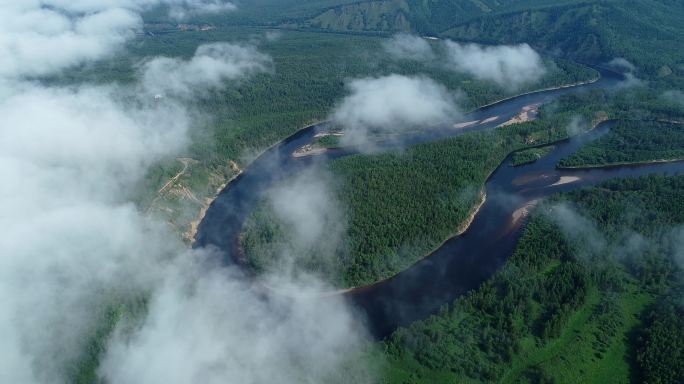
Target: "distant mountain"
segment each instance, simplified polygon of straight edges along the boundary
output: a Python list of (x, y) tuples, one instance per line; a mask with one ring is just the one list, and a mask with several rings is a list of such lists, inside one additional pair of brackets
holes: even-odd
[[(443, 37), (486, 44), (502, 44), (529, 43), (535, 48), (550, 54), (593, 63), (606, 62), (618, 57), (627, 59), (638, 68), (636, 75), (650, 80), (667, 82), (671, 87), (684, 87), (684, 1), (680, 0), (236, 0), (238, 11), (216, 16), (202, 16), (200, 20), (189, 20), (196, 23), (204, 22), (216, 25), (263, 26), (278, 28), (316, 30), (349, 33), (391, 34), (401, 32)], [(146, 21), (153, 23), (168, 23), (164, 9), (146, 14)]]
[(484, 43), (513, 43), (528, 42), (541, 49), (577, 59), (595, 62), (608, 61), (616, 57), (624, 57), (641, 70), (642, 74), (649, 78), (684, 77), (684, 2), (673, 0), (650, 0), (622, 1), (575, 1), (569, 4), (485, 15), (463, 23), (456, 23), (441, 34), (459, 40), (466, 40)]
[(385, 33), (406, 32), (447, 37), (459, 40), (490, 44), (530, 43), (536, 48), (550, 53), (585, 61), (602, 62), (618, 57), (626, 58), (640, 69), (639, 75), (652, 79), (669, 78), (684, 78), (684, 2), (680, 0), (360, 0), (254, 0), (240, 4), (241, 10), (222, 21), (266, 25), (287, 28), (324, 30), (340, 32)]

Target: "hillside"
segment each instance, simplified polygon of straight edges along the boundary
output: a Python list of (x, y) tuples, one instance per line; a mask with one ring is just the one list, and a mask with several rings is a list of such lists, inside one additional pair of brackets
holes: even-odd
[(620, 1), (616, 0), (554, 0), (550, 1), (530, 0), (370, 0), (364, 1), (342, 0), (328, 0), (288, 1), (260, 0), (243, 4), (238, 12), (212, 21), (221, 24), (264, 25), (292, 29), (309, 29), (339, 32), (353, 32), (389, 34), (399, 32), (409, 32), (424, 35), (432, 35), (487, 44), (509, 44), (526, 42), (543, 51), (583, 61), (606, 62), (618, 57), (625, 58), (635, 65), (639, 76), (655, 80), (665, 80), (679, 84), (684, 76), (684, 58), (679, 37), (683, 32), (684, 3), (673, 0)]
[(642, 1), (609, 1), (573, 2), (573, 4), (488, 15), (463, 23), (456, 23), (442, 34), (455, 39), (487, 43), (513, 43), (528, 42), (540, 49), (581, 60), (595, 62), (605, 62), (617, 57), (624, 57), (636, 66), (641, 75), (654, 79), (665, 79), (671, 81), (684, 75), (684, 55), (681, 50), (681, 36), (684, 31), (681, 20), (684, 15), (684, 5), (680, 2), (661, 0)]

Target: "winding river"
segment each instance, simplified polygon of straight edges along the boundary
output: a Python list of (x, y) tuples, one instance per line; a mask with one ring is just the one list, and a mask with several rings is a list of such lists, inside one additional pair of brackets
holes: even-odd
[[(653, 173), (674, 174), (684, 171), (684, 163), (680, 162), (577, 170), (556, 170), (557, 162), (575, 151), (588, 141), (594, 140), (609, 131), (612, 123), (607, 121), (586, 134), (558, 143), (550, 154), (534, 163), (518, 167), (509, 167), (509, 157), (499, 166), (486, 183), (487, 199), (466, 231), (462, 234), (447, 241), (438, 249), (408, 269), (391, 278), (375, 284), (350, 290), (344, 294), (365, 314), (371, 333), (379, 338), (386, 336), (399, 326), (404, 326), (437, 312), (440, 307), (479, 285), (491, 276), (514, 250), (527, 218), (527, 209), (540, 199), (551, 194), (594, 185), (613, 178), (635, 177)], [(195, 247), (214, 247), (223, 252), (226, 262), (244, 262), (239, 252), (240, 235), (245, 219), (273, 184), (319, 162), (323, 162), (352, 154), (352, 151), (329, 151), (321, 155), (296, 158), (291, 155), (295, 150), (313, 141), (315, 135), (327, 128), (322, 124), (304, 129), (266, 151), (224, 189), (207, 211), (196, 236)], [(526, 105), (547, 103), (565, 94), (588, 90), (615, 87), (622, 79), (622, 75), (600, 69), (602, 77), (594, 83), (532, 93), (512, 98), (477, 110), (465, 116), (463, 122), (478, 120), (487, 122), (459, 129), (449, 128), (433, 129), (408, 137), (403, 141), (390, 143), (388, 147), (433, 141), (471, 131), (491, 129), (517, 115)]]

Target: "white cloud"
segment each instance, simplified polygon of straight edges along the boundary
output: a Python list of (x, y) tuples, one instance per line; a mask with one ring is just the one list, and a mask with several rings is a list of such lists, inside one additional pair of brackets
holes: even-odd
[(0, 186), (0, 224), (6, 228), (0, 236), (0, 299), (4, 303), (0, 315), (0, 334), (6, 340), (0, 348), (0, 359), (18, 363), (0, 371), (0, 382), (57, 382), (66, 380), (64, 368), (77, 359), (96, 324), (98, 308), (130, 289), (144, 292), (156, 278), (156, 265), (174, 249), (156, 225), (149, 223), (123, 198), (132, 184), (143, 176), (147, 166), (183, 145), (188, 122), (187, 113), (176, 105), (131, 107), (116, 100), (115, 89), (108, 87), (85, 87), (45, 89), (26, 84), (14, 95), (0, 100), (0, 112), (6, 118), (0, 128), (0, 176), (4, 181)]
[(406, 129), (418, 127), (426, 127), (455, 119), (461, 114), (455, 103), (456, 97), (444, 87), (428, 78), (422, 77), (408, 77), (396, 74), (378, 78), (367, 78), (354, 80), (348, 84), (349, 95), (342, 100), (332, 114), (332, 120), (345, 129), (344, 140), (353, 145), (362, 145), (367, 143), (368, 137), (372, 132), (383, 133), (399, 132)]
[(268, 194), (269, 202), (277, 218), (286, 223), (293, 231), (288, 238), (291, 248), (299, 252), (316, 244), (329, 244), (333, 246), (340, 240), (344, 227), (341, 210), (332, 190), (333, 182), (329, 174), (320, 169), (313, 168), (302, 173), (282, 184)]
[(395, 58), (400, 59), (423, 61), (434, 59), (434, 54), (430, 45), (425, 39), (417, 36), (406, 34), (397, 34), (383, 43), (383, 47), (385, 51)]
[(170, 7), (171, 17), (180, 18), (196, 14), (222, 12), (236, 8), (232, 3), (215, 0), (26, 0), (0, 0), (0, 77), (44, 76), (86, 62), (107, 58), (123, 47), (126, 42), (143, 26), (140, 12), (155, 6), (166, 5)]
[(171, 267), (161, 288), (156, 291), (150, 303), (150, 313), (143, 324), (131, 333), (122, 330), (112, 340), (100, 374), (111, 382), (122, 383), (257, 383), (277, 382), (286, 384), (324, 382), (326, 377), (339, 369), (344, 361), (358, 351), (363, 342), (360, 326), (340, 298), (315, 298), (324, 288), (313, 282), (301, 283), (270, 280), (267, 285), (277, 288), (278, 292), (267, 299), (228, 270), (211, 266), (200, 266), (190, 260)]
[(161, 57), (155, 58), (143, 64), (143, 85), (146, 90), (158, 94), (166, 94), (185, 95), (198, 91), (219, 87), (224, 81), (237, 79), (249, 74), (268, 71), (272, 63), (270, 57), (260, 52), (252, 46), (245, 46), (226, 43), (214, 43), (200, 46), (193, 57), (189, 60)]
[(137, 14), (121, 8), (108, 9), (73, 19), (59, 11), (45, 8), (7, 7), (3, 4), (0, 10), (0, 77), (40, 76), (47, 75), (84, 62), (105, 58), (120, 48), (133, 35), (133, 30), (141, 25), (141, 19)]
[(183, 0), (179, 1), (171, 1), (172, 4), (169, 10), (169, 16), (175, 19), (182, 20), (189, 17), (210, 14), (223, 13), (235, 10), (237, 8), (233, 3), (221, 0)]
[(635, 72), (636, 68), (632, 63), (627, 60), (623, 58), (615, 58), (608, 62), (609, 66), (623, 70), (627, 72)]
[(540, 55), (527, 44), (523, 44), (512, 46), (482, 46), (474, 44), (462, 44), (447, 40), (444, 44), (446, 52), (448, 65), (451, 69), (471, 75), (478, 79), (492, 81), (503, 87), (518, 88), (526, 84), (538, 81), (546, 72)]
[[(187, 134), (194, 121), (193, 112), (184, 105), (187, 95), (268, 69), (270, 59), (249, 46), (217, 44), (200, 47), (190, 60), (152, 59), (142, 66), (142, 81), (134, 86), (73, 84), (68, 86), (44, 86), (25, 78), (55, 75), (66, 68), (107, 58), (121, 49), (141, 22), (138, 12), (161, 1), (90, 0), (0, 1), (0, 115), (4, 117), (0, 129), (0, 267), (0, 339), (0, 383), (57, 383), (70, 381), (70, 368), (81, 358), (108, 305), (150, 295), (149, 312), (136, 323), (121, 323), (109, 345), (99, 374), (113, 382), (259, 382), (276, 379), (280, 382), (315, 382), (339, 364), (362, 340), (363, 332), (345, 303), (334, 299), (322, 302), (314, 297), (322, 288), (321, 283), (272, 278), (269, 284), (280, 292), (268, 300), (230, 269), (206, 261), (212, 257), (205, 251), (190, 252), (162, 225), (143, 215), (127, 198), (152, 163), (177, 154), (187, 145)], [(213, 10), (212, 2), (165, 1), (171, 5), (210, 5), (202, 9)], [(169, 95), (159, 101), (148, 95), (160, 87)]]
[(603, 237), (602, 233), (597, 227), (595, 222), (590, 218), (584, 216), (577, 212), (575, 208), (565, 203), (559, 203), (552, 206), (546, 214), (561, 230), (563, 234), (574, 246), (575, 257), (585, 262), (592, 262), (602, 252), (607, 249), (608, 245), (607, 240)]

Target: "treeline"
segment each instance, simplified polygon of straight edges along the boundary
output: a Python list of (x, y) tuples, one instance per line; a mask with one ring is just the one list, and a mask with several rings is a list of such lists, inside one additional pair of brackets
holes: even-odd
[[(536, 209), (514, 253), (500, 271), (478, 289), (444, 307), (439, 314), (397, 331), (382, 344), (381, 353), (388, 359), (384, 383), (431, 383), (473, 380), (487, 382), (593, 382), (643, 380), (632, 375), (644, 371), (646, 383), (676, 382), (682, 378), (683, 337), (681, 296), (648, 310), (655, 299), (681, 284), (682, 270), (674, 263), (673, 246), (679, 239), (676, 229), (684, 223), (684, 177), (649, 176), (641, 178), (612, 181), (596, 188), (580, 190), (554, 197)], [(645, 323), (638, 342), (628, 336), (638, 329), (641, 321)], [(624, 355), (637, 355), (637, 365), (630, 367)]]
[(622, 120), (613, 126), (608, 134), (584, 146), (577, 152), (559, 162), (559, 167), (585, 167), (655, 161), (684, 159), (684, 124), (676, 124), (654, 121), (626, 121)]

